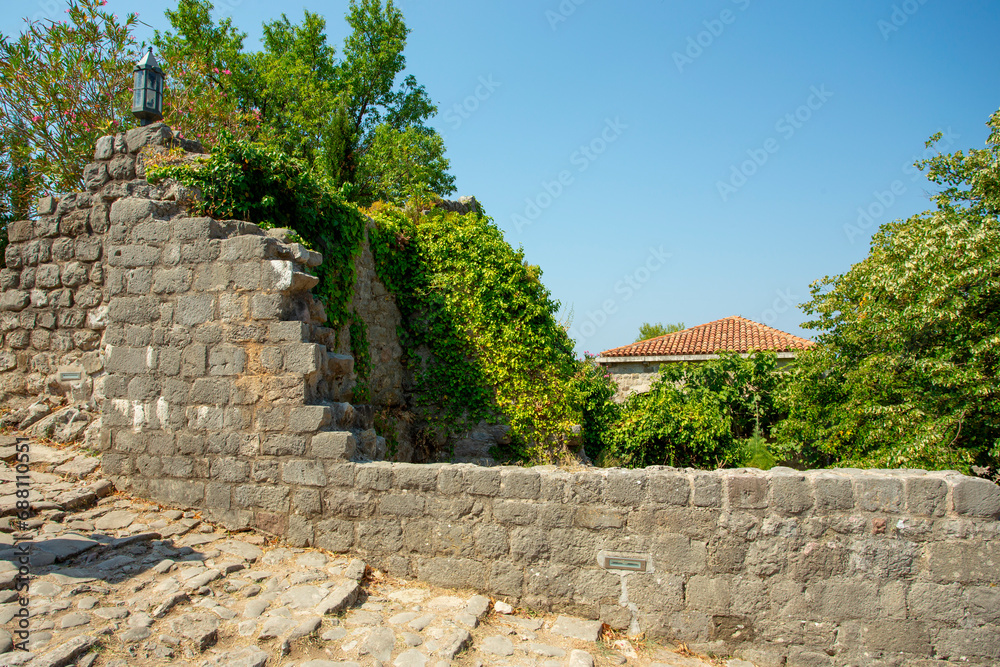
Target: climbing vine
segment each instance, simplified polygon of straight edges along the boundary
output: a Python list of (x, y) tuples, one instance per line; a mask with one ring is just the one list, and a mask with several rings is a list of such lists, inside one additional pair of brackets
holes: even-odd
[(435, 408), (427, 414), (445, 430), (499, 416), (511, 425), (510, 457), (538, 461), (551, 460), (563, 454), (573, 425), (580, 423), (579, 392), (574, 377), (577, 367), (569, 337), (554, 319), (558, 305), (540, 282), (540, 269), (525, 262), (523, 251), (513, 249), (490, 219), (478, 213), (460, 214), (437, 208), (411, 218), (397, 208), (378, 204), (368, 211), (376, 225), (369, 235), (378, 275), (396, 298), (405, 322), (399, 335), (415, 378), (415, 401), (419, 406)]

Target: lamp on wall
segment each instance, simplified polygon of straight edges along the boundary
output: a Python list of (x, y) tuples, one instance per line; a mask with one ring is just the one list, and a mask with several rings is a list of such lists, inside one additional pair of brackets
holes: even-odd
[(148, 52), (144, 55), (134, 68), (134, 93), (132, 111), (133, 115), (140, 119), (140, 125), (144, 126), (162, 119), (163, 87), (164, 74), (150, 48)]

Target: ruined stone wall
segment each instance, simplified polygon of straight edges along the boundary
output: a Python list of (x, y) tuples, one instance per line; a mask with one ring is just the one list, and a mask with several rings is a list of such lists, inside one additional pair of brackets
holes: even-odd
[[(251, 486), (260, 510), (287, 515), (294, 523), (284, 535), (293, 543), (358, 554), (394, 575), (418, 578), (437, 585), (474, 588), (523, 605), (552, 608), (604, 621), (615, 628), (671, 637), (703, 651), (738, 654), (761, 665), (929, 665), (931, 659), (952, 661), (944, 664), (996, 664), (1000, 651), (1000, 490), (991, 482), (951, 473), (839, 470), (799, 472), (788, 469), (696, 471), (660, 467), (633, 471), (615, 469), (485, 468), (468, 465), (379, 463), (326, 465), (309, 480), (268, 482)], [(630, 558), (646, 571), (618, 570), (606, 557)], [(316, 500), (312, 513), (304, 513), (297, 499), (308, 492)]]

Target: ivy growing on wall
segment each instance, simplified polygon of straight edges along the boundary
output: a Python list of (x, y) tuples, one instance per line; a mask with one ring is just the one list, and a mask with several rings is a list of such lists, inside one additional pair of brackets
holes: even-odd
[(415, 378), (415, 400), (436, 426), (446, 429), (499, 417), (511, 424), (512, 457), (535, 461), (552, 460), (565, 453), (572, 427), (581, 421), (579, 392), (574, 377), (577, 367), (570, 338), (554, 317), (558, 306), (539, 280), (541, 270), (525, 262), (523, 252), (512, 248), (492, 221), (479, 213), (460, 214), (436, 208), (412, 219), (397, 208), (378, 204), (368, 211), (376, 225), (369, 235), (378, 275), (395, 296), (404, 321), (401, 340)]

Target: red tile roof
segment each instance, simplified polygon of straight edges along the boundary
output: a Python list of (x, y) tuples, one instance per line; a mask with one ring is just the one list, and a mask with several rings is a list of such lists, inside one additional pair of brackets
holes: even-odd
[(805, 349), (812, 346), (814, 342), (738, 316), (721, 319), (691, 328), (604, 351), (600, 357), (617, 357), (695, 355), (713, 354), (722, 351), (735, 351), (743, 353), (752, 350), (769, 350), (784, 352)]

